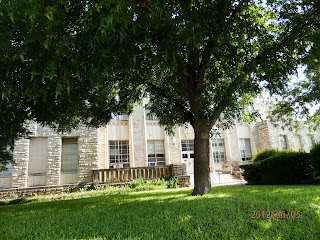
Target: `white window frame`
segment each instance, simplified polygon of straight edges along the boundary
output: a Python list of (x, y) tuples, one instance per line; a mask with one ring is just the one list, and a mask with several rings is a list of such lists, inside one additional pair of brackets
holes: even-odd
[(62, 142), (61, 159), (61, 172), (74, 172), (78, 171), (78, 138), (62, 138)]
[(129, 146), (129, 141), (109, 141), (109, 168), (126, 168), (130, 167), (130, 163)]
[(148, 152), (148, 166), (165, 166), (166, 164), (165, 160), (165, 156), (164, 141), (162, 140), (149, 140), (147, 141), (148, 147), (147, 146)]
[(181, 140), (181, 150), (182, 152), (189, 151), (194, 152), (194, 140)]
[(239, 138), (239, 144), (240, 154), (242, 161), (248, 161), (252, 159), (252, 155), (250, 139), (248, 138)]

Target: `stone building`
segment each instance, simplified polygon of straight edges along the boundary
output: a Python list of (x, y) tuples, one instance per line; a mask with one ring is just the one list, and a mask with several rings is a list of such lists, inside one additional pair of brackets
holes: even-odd
[[(131, 115), (118, 115), (107, 125), (98, 129), (89, 128), (81, 126), (70, 133), (59, 134), (49, 127), (44, 127), (34, 122), (29, 124), (29, 128), (32, 133), (28, 138), (16, 141), (14, 153), (15, 164), (8, 164), (8, 171), (0, 172), (0, 188), (21, 188), (34, 186), (57, 185), (92, 181), (92, 170), (99, 169), (137, 167), (169, 165), (175, 163), (187, 163), (187, 173), (193, 174), (193, 145), (194, 133), (190, 125), (176, 127), (174, 136), (167, 135), (164, 127), (160, 126), (155, 115), (149, 113), (141, 106), (137, 106)], [(305, 129), (293, 132), (276, 128), (267, 120), (268, 110), (265, 103), (257, 101), (254, 107), (261, 113), (261, 118), (252, 124), (244, 125), (236, 123), (233, 128), (226, 130), (220, 130), (220, 134), (214, 136), (211, 140), (211, 171), (222, 171), (232, 173), (234, 167), (248, 161), (256, 151), (266, 149), (296, 149), (308, 152), (314, 142), (320, 140), (319, 132), (310, 132)]]

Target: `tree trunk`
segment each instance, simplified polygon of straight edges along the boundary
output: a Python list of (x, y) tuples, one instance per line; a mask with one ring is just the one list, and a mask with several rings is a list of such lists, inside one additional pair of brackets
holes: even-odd
[(196, 195), (202, 195), (207, 194), (211, 192), (210, 166), (210, 137), (209, 139), (210, 128), (206, 126), (201, 126), (197, 125), (199, 126), (194, 126), (194, 131), (195, 135), (194, 140), (194, 180), (195, 184), (194, 189), (191, 195), (195, 196)]

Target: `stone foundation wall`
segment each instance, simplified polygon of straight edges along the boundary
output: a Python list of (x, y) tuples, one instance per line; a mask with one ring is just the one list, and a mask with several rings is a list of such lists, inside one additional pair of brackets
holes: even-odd
[(12, 189), (8, 189), (0, 190), (0, 201), (5, 201), (17, 198), (26, 197), (31, 197), (37, 195), (51, 195), (56, 194), (69, 193), (78, 186), (76, 185), (78, 184), (69, 184), (67, 185), (53, 186), (33, 187), (24, 188)]

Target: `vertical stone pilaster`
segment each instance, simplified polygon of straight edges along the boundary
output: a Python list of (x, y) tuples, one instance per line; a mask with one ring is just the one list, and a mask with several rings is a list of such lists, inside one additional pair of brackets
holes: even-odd
[(129, 149), (130, 166), (131, 167), (135, 167), (135, 153), (134, 142), (135, 140), (133, 132), (133, 119), (132, 114), (129, 118)]
[(145, 126), (145, 122), (144, 109), (142, 105), (135, 107), (133, 112), (132, 115), (132, 133), (134, 137), (133, 147), (134, 151), (134, 161), (135, 167), (140, 167), (147, 166), (147, 161), (146, 157), (147, 155), (146, 142), (146, 138), (145, 134), (146, 134)]
[(81, 133), (80, 131), (80, 136), (78, 140), (79, 165), (79, 178), (80, 182), (91, 182), (93, 179), (93, 174), (92, 170), (94, 169), (98, 169), (99, 167), (99, 155), (98, 138), (99, 140), (98, 133), (98, 129), (86, 128), (88, 129), (82, 129)]
[(239, 139), (237, 131), (237, 126), (235, 125), (234, 127), (229, 129), (229, 143), (231, 148), (230, 157), (230, 164), (232, 164), (235, 162), (241, 162), (241, 158), (239, 144)]
[(62, 143), (61, 136), (56, 135), (52, 135), (54, 136), (48, 138), (48, 155), (47, 168), (47, 172), (46, 185), (58, 185), (60, 184), (61, 166), (61, 157)]
[(20, 139), (15, 142), (14, 156), (13, 154), (14, 160), (15, 161), (12, 168), (12, 187), (14, 188), (18, 188), (27, 187), (28, 175), (28, 166), (29, 158), (30, 140), (28, 139)]

